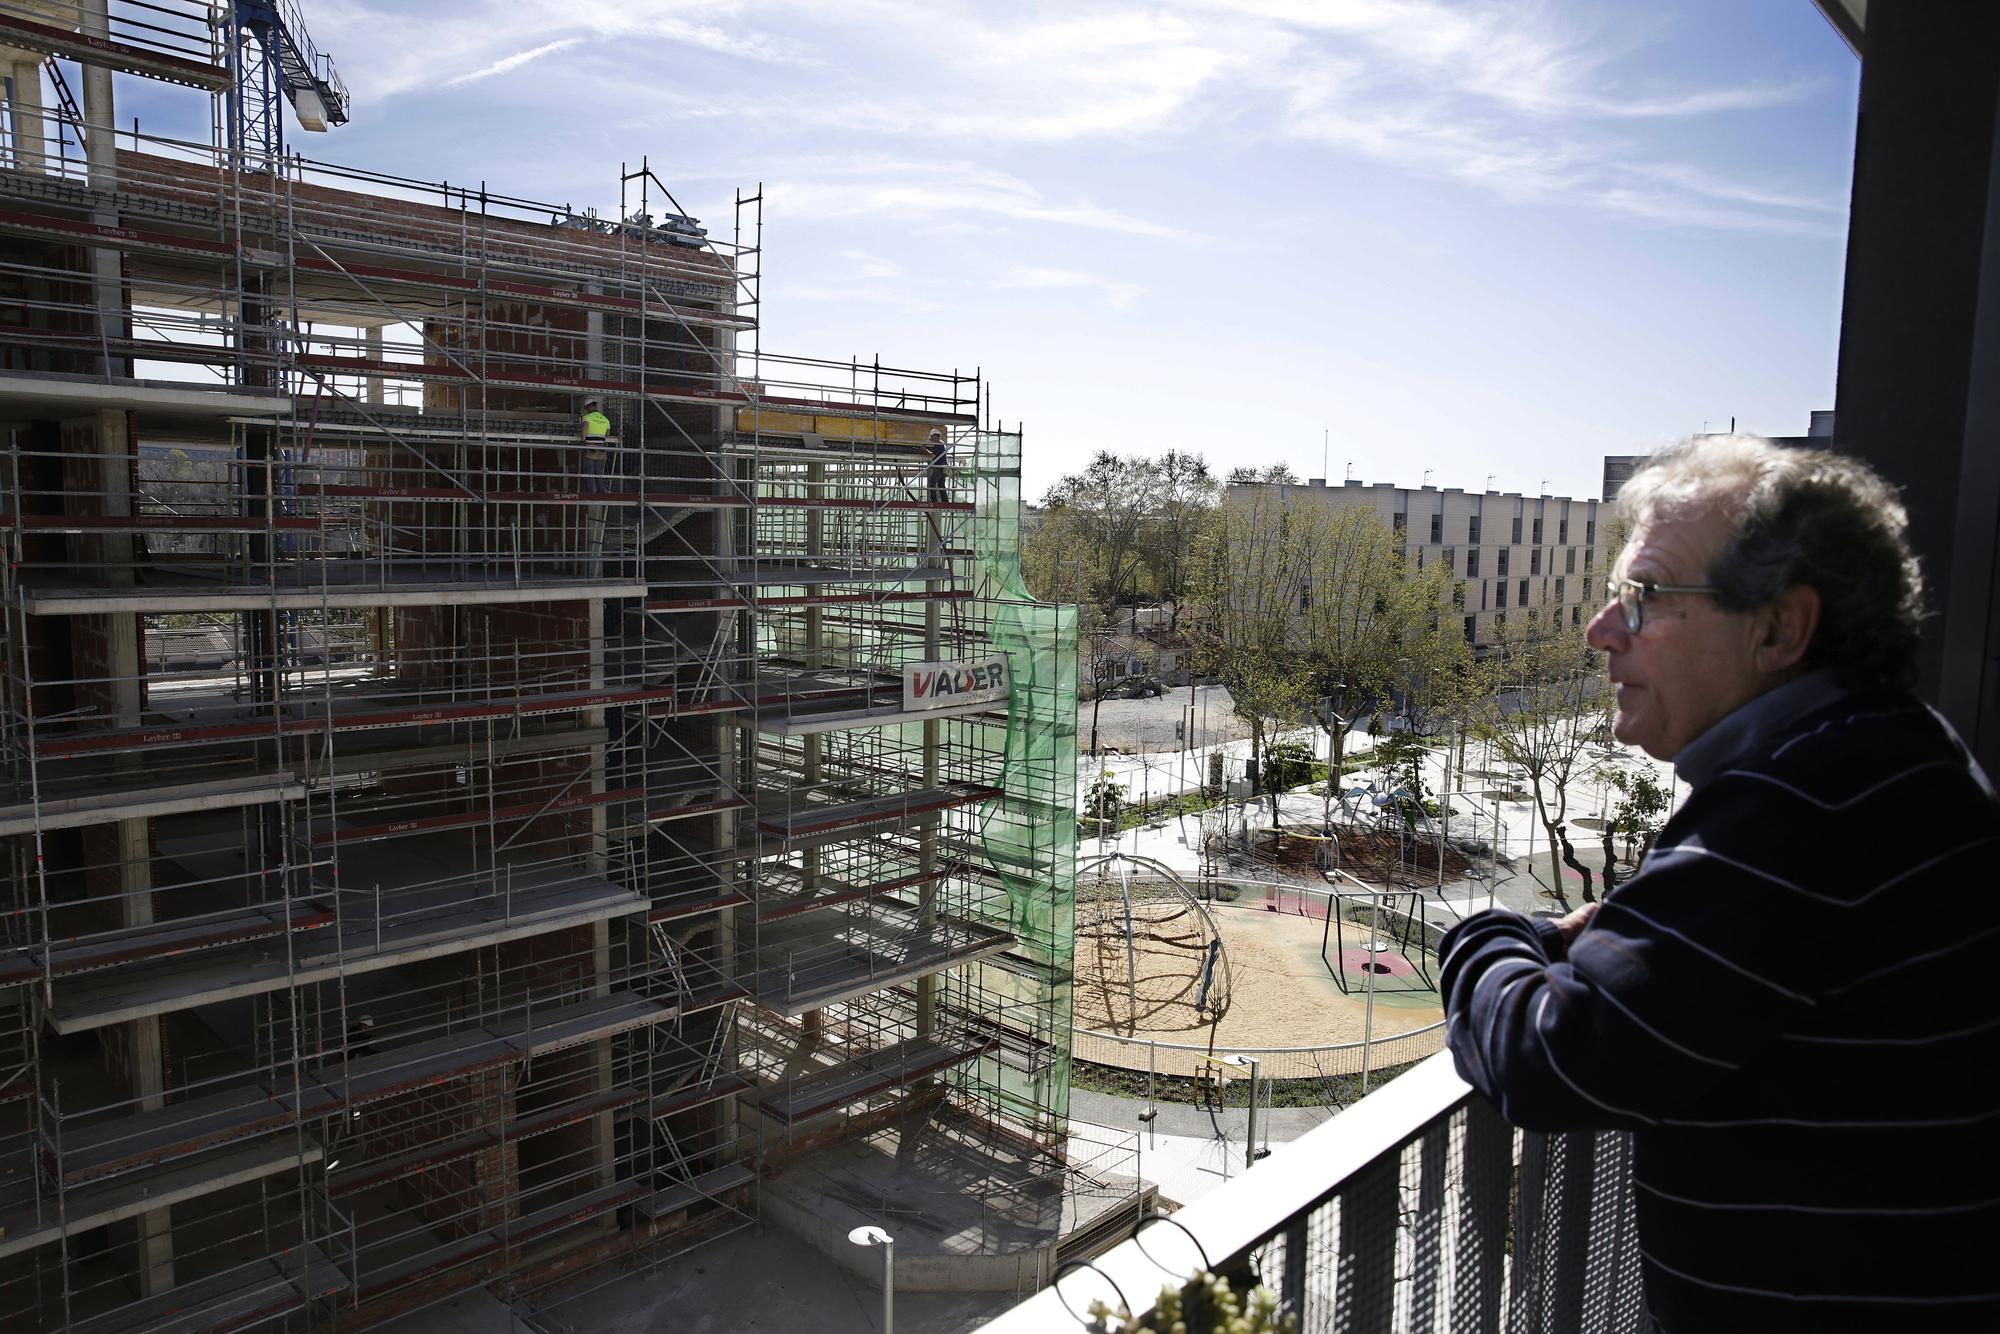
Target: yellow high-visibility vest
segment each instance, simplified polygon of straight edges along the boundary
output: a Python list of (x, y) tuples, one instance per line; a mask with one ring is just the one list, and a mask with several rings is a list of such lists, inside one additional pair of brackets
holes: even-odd
[(588, 439), (602, 440), (609, 435), (611, 428), (611, 420), (600, 411), (593, 410), (584, 414), (582, 419), (584, 435)]

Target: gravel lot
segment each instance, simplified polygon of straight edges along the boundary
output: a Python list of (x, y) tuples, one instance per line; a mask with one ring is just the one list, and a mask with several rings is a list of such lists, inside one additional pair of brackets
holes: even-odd
[[(1190, 699), (1188, 687), (1170, 688), (1162, 697), (1131, 699), (1106, 698), (1097, 715), (1099, 747), (1129, 753), (1176, 750), (1180, 744), (1174, 732)], [(1232, 698), (1226, 688), (1219, 686), (1197, 686), (1192, 693), (1196, 712), (1196, 745), (1205, 745), (1248, 737), (1248, 728), (1234, 715)], [(1089, 700), (1079, 704), (1079, 744), (1086, 751), (1090, 744), (1093, 710), (1101, 707)]]

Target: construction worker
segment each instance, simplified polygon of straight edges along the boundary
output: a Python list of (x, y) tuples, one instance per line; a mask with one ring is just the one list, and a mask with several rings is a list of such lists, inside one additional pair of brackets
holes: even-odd
[(928, 440), (931, 452), (931, 465), (929, 471), (929, 498), (935, 503), (941, 503), (948, 499), (947, 471), (950, 449), (950, 444), (943, 430), (934, 427), (929, 433)]
[(583, 457), (583, 490), (590, 492), (602, 492), (608, 489), (606, 479), (609, 464), (608, 447), (611, 442), (611, 420), (603, 413), (601, 400), (593, 397), (583, 400), (580, 434), (586, 446)]

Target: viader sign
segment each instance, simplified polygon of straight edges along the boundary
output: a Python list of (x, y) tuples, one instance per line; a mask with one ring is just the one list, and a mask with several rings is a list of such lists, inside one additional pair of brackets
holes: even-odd
[(931, 662), (906, 665), (903, 675), (903, 702), (905, 711), (916, 711), (968, 704), (1007, 701), (1009, 694), (1007, 660), (1003, 655), (969, 662)]

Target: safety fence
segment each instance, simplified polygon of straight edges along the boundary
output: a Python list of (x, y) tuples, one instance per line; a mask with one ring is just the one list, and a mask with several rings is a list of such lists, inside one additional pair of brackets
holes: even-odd
[(1359, 1096), (1364, 1074), (1373, 1083), (1443, 1050), (1446, 1024), (1440, 1020), (1424, 1027), (1360, 1042), (1306, 1047), (1266, 1048), (1229, 1048), (1167, 1042), (1076, 1028), (1072, 1048), (1080, 1076), (1106, 1090), (1171, 1102), (1198, 1102), (1225, 1107), (1248, 1105), (1250, 1061), (1256, 1061), (1261, 1089), (1259, 1102), (1269, 1106), (1342, 1106)]

